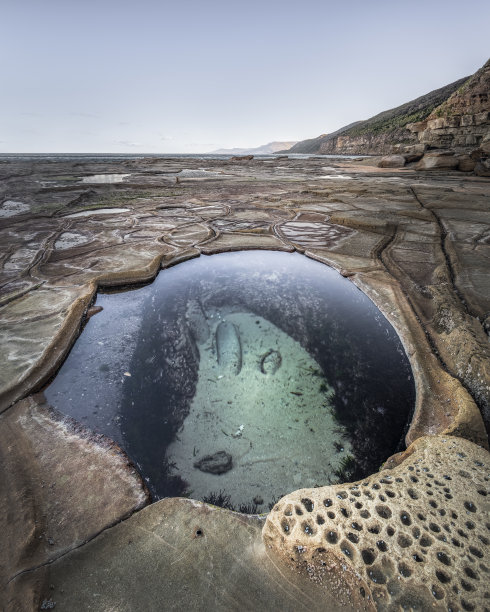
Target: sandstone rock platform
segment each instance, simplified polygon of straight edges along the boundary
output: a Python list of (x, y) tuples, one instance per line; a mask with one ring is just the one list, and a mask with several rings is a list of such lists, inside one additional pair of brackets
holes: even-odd
[[(1, 584), (6, 609), (38, 609), (56, 603), (57, 609), (160, 609), (166, 603), (168, 609), (327, 609), (382, 609), (392, 596), (370, 576), (360, 548), (346, 562), (345, 553), (287, 558), (285, 534), (270, 527), (291, 501), (283, 500), (268, 519), (262, 539), (263, 519), (242, 516), (188, 500), (166, 500), (149, 506), (142, 481), (118, 448), (49, 410), (38, 392), (53, 376), (80, 331), (98, 289), (151, 281), (160, 269), (200, 255), (231, 250), (256, 249), (295, 250), (337, 269), (365, 292), (376, 303), (400, 335), (413, 368), (417, 389), (416, 409), (406, 439), (412, 450), (386, 464), (404, 481), (391, 487), (396, 502), (414, 503), (421, 514), (448, 508), (431, 506), (425, 476), (411, 486), (419, 500), (410, 502), (405, 479), (418, 452), (433, 475), (442, 463), (440, 443), (483, 464), (471, 469), (455, 462), (449, 475), (458, 491), (462, 491), (461, 469), (488, 492), (487, 453), (490, 402), (488, 333), (490, 328), (488, 178), (444, 169), (423, 173), (410, 168), (374, 168), (358, 162), (323, 158), (295, 159), (212, 160), (151, 158), (128, 160), (36, 161), (14, 160), (0, 164), (0, 447), (2, 455), (2, 548)], [(417, 568), (419, 561), (408, 560), (410, 576), (395, 577), (404, 590), (410, 581), (423, 605), (485, 609), (485, 560), (469, 550), (476, 543), (443, 530), (439, 534), (462, 541), (455, 557), (443, 542), (431, 562), (448, 576), (447, 584)], [(452, 510), (459, 516), (449, 527), (487, 538), (480, 507), (484, 498), (475, 485), (475, 495)], [(474, 556), (468, 567), (478, 578), (461, 575), (460, 551)], [(329, 517), (321, 515), (346, 536), (344, 516)], [(311, 535), (296, 525), (294, 537), (302, 547)], [(376, 548), (376, 542), (362, 530), (366, 549)], [(396, 545), (396, 564), (404, 563), (403, 545)], [(327, 528), (316, 519), (314, 539)], [(459, 526), (462, 515), (474, 528)], [(477, 550), (486, 555), (485, 541), (481, 540)], [(355, 484), (345, 484), (339, 491), (351, 491)], [(449, 565), (438, 559), (438, 551), (449, 559)]]

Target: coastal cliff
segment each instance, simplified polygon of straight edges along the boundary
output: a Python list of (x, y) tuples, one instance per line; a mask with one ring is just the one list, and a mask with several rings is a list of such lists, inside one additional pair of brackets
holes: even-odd
[(455, 149), (479, 147), (490, 130), (490, 59), (487, 63), (451, 95), (448, 99), (435, 109), (424, 121), (419, 121), (406, 126), (409, 131), (417, 136), (419, 142), (431, 148)]
[(395, 145), (414, 145), (423, 144), (425, 148), (450, 148), (465, 149), (478, 147), (490, 128), (490, 108), (489, 101), (490, 79), (490, 59), (481, 69), (472, 76), (461, 79), (400, 106), (383, 112), (367, 120), (353, 123), (329, 134), (324, 134), (314, 139), (302, 141), (293, 146), (288, 152), (293, 153), (356, 155), (385, 155), (394, 152)]

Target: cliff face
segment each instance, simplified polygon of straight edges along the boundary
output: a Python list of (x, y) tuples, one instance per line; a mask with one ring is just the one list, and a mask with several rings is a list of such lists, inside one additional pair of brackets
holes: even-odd
[(463, 149), (479, 147), (490, 127), (490, 107), (489, 102), (490, 80), (490, 59), (481, 69), (470, 78), (466, 77), (396, 108), (385, 111), (367, 120), (348, 125), (333, 133), (322, 135), (317, 138), (299, 142), (289, 150), (289, 153), (354, 154), (383, 155), (392, 153), (396, 144), (410, 145), (419, 143), (431, 148), (450, 148)]
[(446, 101), (439, 106), (423, 121), (418, 121), (407, 126), (410, 133), (417, 136), (419, 142), (432, 148), (457, 149), (474, 148), (479, 146), (486, 135), (490, 130), (490, 59), (485, 65), (452, 94)]
[(319, 153), (325, 154), (360, 155), (358, 154), (373, 155), (383, 155), (392, 152), (394, 143), (401, 142), (408, 144), (416, 143), (418, 139), (404, 128), (396, 130), (392, 130), (381, 133), (367, 133), (360, 135), (345, 134), (332, 139), (327, 140), (321, 144)]
[(329, 154), (386, 154), (391, 152), (395, 143), (414, 144), (418, 141), (416, 135), (408, 130), (407, 126), (429, 116), (431, 112), (452, 95), (468, 79), (464, 78), (444, 87), (438, 89), (407, 103), (379, 114), (371, 118), (339, 131), (338, 134), (332, 134), (323, 141), (320, 147), (320, 153)]

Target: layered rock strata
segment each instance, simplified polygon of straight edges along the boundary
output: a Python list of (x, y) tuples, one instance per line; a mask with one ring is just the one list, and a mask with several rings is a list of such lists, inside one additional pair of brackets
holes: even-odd
[[(396, 148), (397, 144), (403, 147), (401, 152), (410, 155), (409, 150), (420, 144), (424, 148), (463, 151), (473, 151), (478, 149), (490, 132), (490, 60), (470, 78), (466, 77), (396, 108), (385, 111), (367, 120), (353, 123), (329, 134), (324, 134), (316, 138), (299, 142), (290, 149), (289, 153), (310, 153), (337, 155), (387, 155), (400, 152)], [(472, 171), (474, 167), (463, 171)]]
[(441, 149), (459, 149), (466, 148), (477, 149), (485, 137), (490, 131), (490, 59), (485, 65), (455, 91), (448, 99), (435, 109), (425, 120), (409, 124), (407, 128), (412, 134), (416, 134), (419, 142), (432, 148)]

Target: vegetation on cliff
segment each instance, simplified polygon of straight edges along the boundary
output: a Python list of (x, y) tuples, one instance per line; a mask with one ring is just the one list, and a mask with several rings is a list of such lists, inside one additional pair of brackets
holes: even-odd
[(316, 138), (299, 142), (290, 149), (288, 153), (352, 153), (356, 154), (369, 153), (383, 153), (385, 148), (399, 142), (406, 142), (415, 141), (414, 137), (406, 128), (407, 124), (424, 120), (438, 107), (467, 82), (468, 76), (455, 82), (433, 91), (418, 98), (395, 108), (380, 113), (369, 119), (353, 123), (329, 134), (324, 134)]

